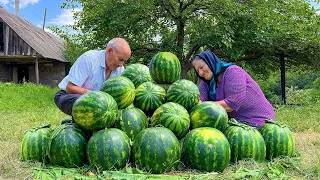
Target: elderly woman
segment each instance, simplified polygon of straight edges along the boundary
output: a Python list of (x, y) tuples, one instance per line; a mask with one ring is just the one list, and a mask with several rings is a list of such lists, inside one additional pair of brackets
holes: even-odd
[(243, 123), (254, 127), (259, 128), (264, 125), (264, 119), (275, 119), (274, 111), (272, 106), (265, 97), (259, 86), (249, 75), (245, 70), (231, 63), (227, 63), (219, 60), (217, 56), (210, 52), (203, 52), (196, 55), (192, 63), (197, 75), (201, 80), (199, 87), (201, 101), (205, 101), (209, 100), (214, 101), (221, 105), (227, 112), (230, 118), (234, 118)]

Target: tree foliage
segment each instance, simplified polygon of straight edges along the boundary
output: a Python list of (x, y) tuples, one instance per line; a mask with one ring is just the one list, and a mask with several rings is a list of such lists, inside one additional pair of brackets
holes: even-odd
[(66, 0), (62, 8), (74, 8), (80, 5), (83, 9), (74, 15), (75, 25), (71, 27), (82, 33), (76, 39), (77, 44), (87, 49), (98, 48), (104, 48), (107, 41), (115, 37), (122, 37), (128, 40), (133, 52), (132, 62), (140, 62), (147, 64), (153, 55), (159, 51), (169, 51), (177, 55), (182, 65), (182, 77), (185, 78), (188, 70), (191, 69), (191, 57), (202, 50), (209, 50), (215, 53), (224, 60), (247, 64), (247, 66), (255, 70), (260, 71), (279, 67), (279, 53), (285, 53), (287, 64), (298, 65), (303, 64), (315, 67), (319, 66), (319, 54), (318, 50), (320, 45), (320, 17), (309, 1), (301, 0), (277, 0), (273, 1), (257, 0), (140, 0)]

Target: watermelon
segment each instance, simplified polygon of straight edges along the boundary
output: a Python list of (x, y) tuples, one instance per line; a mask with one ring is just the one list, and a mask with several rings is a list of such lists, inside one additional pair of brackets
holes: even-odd
[(288, 126), (282, 123), (274, 121), (275, 120), (267, 120), (265, 121), (265, 125), (260, 128), (260, 130), (259, 130), (263, 137), (266, 145), (266, 159), (270, 160), (276, 157), (281, 156), (292, 156), (294, 152), (295, 148), (295, 144), (292, 133)]
[(137, 108), (133, 107), (131, 108), (125, 109), (121, 111), (121, 114), (119, 120), (115, 122), (115, 127), (124, 131), (128, 136), (131, 140), (135, 140), (134, 139), (138, 134), (139, 132), (148, 127), (149, 122), (147, 117), (144, 112)]
[(230, 147), (227, 139), (222, 132), (214, 128), (208, 127), (203, 127), (191, 130), (185, 137), (183, 141), (183, 150), (182, 148), (183, 156), (183, 160), (188, 167), (198, 170), (212, 172), (210, 171), (222, 172), (228, 164), (230, 160)]
[(151, 127), (153, 128), (148, 128), (141, 131), (135, 139), (133, 143), (133, 156), (136, 164), (141, 168), (145, 168), (149, 172), (157, 174), (162, 173), (168, 171), (178, 163), (181, 155), (181, 150), (179, 142), (175, 135), (168, 129), (164, 127)]
[(182, 79), (180, 80), (178, 80), (171, 85), (167, 91), (167, 101), (170, 102), (174, 102), (179, 104), (183, 106), (188, 110), (191, 110), (194, 106), (198, 104), (200, 99), (200, 93), (198, 87), (192, 82), (188, 80)]
[(129, 79), (123, 76), (115, 76), (105, 81), (102, 85), (100, 89), (100, 90), (109, 94), (114, 98), (117, 103), (119, 109), (123, 109), (127, 107), (131, 104), (133, 103), (135, 96), (135, 87), (132, 81)]
[(151, 61), (150, 62), (149, 68), (152, 79), (156, 82), (160, 84), (168, 84), (172, 83), (176, 81), (180, 78), (181, 71), (181, 67), (179, 59), (172, 53), (170, 52), (160, 52), (153, 56), (153, 57)]
[(35, 127), (34, 127), (26, 131), (24, 135), (22, 140), (20, 152), (21, 152), (21, 160), (24, 161), (29, 161), (27, 160), (33, 161), (37, 161), (45, 163), (49, 161), (46, 155), (46, 151), (52, 132), (50, 128), (50, 124), (45, 124)]
[(142, 84), (137, 88), (136, 89), (136, 96), (134, 102), (134, 106), (140, 109), (146, 113), (147, 114), (152, 114), (154, 110), (155, 110), (161, 105), (164, 103), (165, 103), (166, 97), (166, 92), (163, 88), (159, 86), (154, 83), (150, 82), (146, 82)]
[(198, 104), (191, 109), (190, 113), (191, 123), (191, 127), (192, 129), (200, 127), (212, 127), (217, 129), (223, 132), (226, 128), (228, 123), (228, 116), (226, 111), (222, 106), (217, 103), (211, 101), (207, 101)]
[(121, 169), (125, 167), (129, 160), (131, 151), (130, 140), (128, 136), (122, 131), (118, 129), (114, 128), (100, 130), (92, 135), (87, 145), (87, 154), (88, 160), (90, 165), (95, 167), (99, 170), (107, 170), (115, 168), (116, 169)]
[(262, 136), (258, 130), (250, 126), (240, 123), (239, 123), (235, 120), (233, 119), (229, 121), (229, 125), (230, 125), (224, 132), (225, 135), (229, 142), (231, 150), (231, 161), (234, 162), (247, 158), (251, 158), (255, 160), (260, 162), (264, 160), (266, 157), (266, 148), (264, 140)]
[(127, 66), (122, 74), (122, 76), (129, 78), (133, 83), (136, 89), (140, 84), (141, 84), (145, 82), (151, 81), (152, 79), (149, 70), (149, 68), (145, 65), (139, 63), (135, 63)]
[(182, 139), (189, 130), (190, 124), (190, 117), (188, 112), (184, 107), (179, 104), (173, 102), (169, 102), (162, 105), (158, 108), (156, 110), (153, 114), (151, 119), (151, 123), (153, 127), (159, 124), (169, 129), (175, 134), (178, 139)]
[(88, 140), (88, 138), (86, 134), (78, 125), (74, 124), (67, 123), (59, 126), (54, 130), (50, 139), (48, 148), (47, 152), (48, 152), (51, 164), (70, 168), (71, 167), (77, 167), (81, 166), (85, 163), (86, 159), (86, 147)]
[(155, 83), (159, 86), (160, 86), (165, 89), (166, 93), (167, 92), (169, 88), (171, 85), (172, 84), (159, 84)]
[(105, 92), (97, 91), (91, 91), (80, 96), (75, 102), (72, 109), (72, 115), (76, 123), (82, 128), (86, 130), (93, 131), (99, 130), (107, 127), (111, 127), (114, 123), (118, 117), (118, 109), (117, 104), (113, 97)]

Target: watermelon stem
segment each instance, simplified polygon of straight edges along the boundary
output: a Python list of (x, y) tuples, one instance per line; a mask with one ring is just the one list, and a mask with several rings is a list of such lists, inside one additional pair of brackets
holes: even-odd
[(51, 124), (42, 124), (38, 126), (35, 126), (25, 131), (25, 133), (30, 132), (34, 132), (40, 129), (45, 128), (50, 128), (51, 126)]

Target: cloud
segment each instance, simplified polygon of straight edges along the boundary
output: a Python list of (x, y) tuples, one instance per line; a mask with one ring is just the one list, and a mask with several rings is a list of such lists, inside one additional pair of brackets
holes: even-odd
[(11, 2), (9, 0), (0, 0), (0, 5), (6, 6)]
[(39, 2), (41, 0), (20, 0), (20, 4), (19, 7), (22, 8), (23, 8), (29, 5), (30, 4), (35, 4)]
[[(39, 2), (41, 0), (20, 0), (19, 7), (19, 8), (23, 8), (29, 5), (30, 4), (35, 4)], [(15, 1), (16, 0), (0, 0), (0, 5), (9, 6), (14, 7)]]
[(74, 12), (77, 12), (82, 10), (78, 8), (79, 9), (66, 9), (61, 11), (61, 13), (54, 18), (48, 21), (48, 24), (53, 25), (61, 26), (66, 25), (74, 25), (74, 21), (73, 16)]

